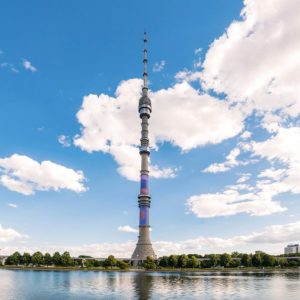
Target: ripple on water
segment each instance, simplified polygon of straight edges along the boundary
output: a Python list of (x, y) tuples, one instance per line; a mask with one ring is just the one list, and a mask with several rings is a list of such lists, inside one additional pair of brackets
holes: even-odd
[(98, 272), (90, 271), (86, 272), (80, 271), (65, 272), (45, 271), (0, 270), (0, 300), (46, 300), (50, 299), (61, 300), (69, 300), (117, 299), (210, 299), (235, 300), (239, 299), (290, 300), (300, 300), (300, 270), (289, 271), (261, 272), (208, 272), (204, 273), (192, 272), (185, 273), (135, 272)]

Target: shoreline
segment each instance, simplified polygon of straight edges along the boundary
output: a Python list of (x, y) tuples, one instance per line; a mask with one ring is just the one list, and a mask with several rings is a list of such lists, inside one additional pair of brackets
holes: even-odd
[(0, 266), (0, 270), (14, 270), (37, 271), (81, 271), (85, 272), (89, 271), (98, 272), (135, 272), (148, 273), (152, 272), (163, 273), (232, 273), (236, 272), (243, 273), (261, 273), (278, 271), (282, 272), (299, 271), (300, 273), (300, 267), (282, 268), (225, 268), (189, 269), (156, 269), (152, 270), (140, 269), (135, 269), (131, 268), (123, 270), (121, 269), (115, 269), (93, 268), (87, 268), (65, 267), (34, 267), (12, 266)]

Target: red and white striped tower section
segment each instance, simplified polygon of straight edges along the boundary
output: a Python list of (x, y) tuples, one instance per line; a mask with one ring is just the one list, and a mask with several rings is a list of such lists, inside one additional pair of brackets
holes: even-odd
[(136, 247), (132, 255), (131, 259), (135, 265), (146, 260), (148, 256), (154, 258), (156, 258), (150, 239), (150, 233), (149, 214), (151, 199), (149, 191), (149, 156), (150, 154), (148, 132), (148, 120), (152, 111), (151, 102), (150, 98), (148, 97), (147, 66), (147, 36), (144, 32), (144, 58), (143, 60), (144, 66), (142, 95), (139, 101), (139, 113), (142, 121), (141, 126), (142, 127), (141, 136), (140, 154), (141, 158), (140, 185), (140, 193), (138, 197), (138, 202), (140, 211), (139, 224), (139, 235)]

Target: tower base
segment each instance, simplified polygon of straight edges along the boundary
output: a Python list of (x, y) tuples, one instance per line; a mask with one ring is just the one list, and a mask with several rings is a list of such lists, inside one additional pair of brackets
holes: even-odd
[(147, 257), (152, 257), (150, 258), (156, 259), (156, 256), (151, 244), (150, 240), (149, 233), (150, 226), (140, 226), (139, 231), (140, 233), (136, 247), (132, 255), (131, 260), (135, 266), (144, 261), (146, 261)]

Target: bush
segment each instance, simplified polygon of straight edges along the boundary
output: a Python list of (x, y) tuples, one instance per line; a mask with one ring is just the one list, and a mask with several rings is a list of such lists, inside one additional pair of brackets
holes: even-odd
[(153, 270), (157, 268), (157, 264), (156, 266), (154, 259), (150, 257), (147, 257), (147, 260), (143, 263), (143, 267), (147, 270)]

